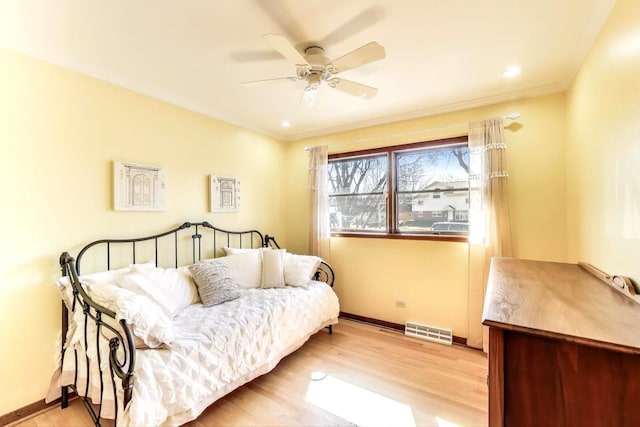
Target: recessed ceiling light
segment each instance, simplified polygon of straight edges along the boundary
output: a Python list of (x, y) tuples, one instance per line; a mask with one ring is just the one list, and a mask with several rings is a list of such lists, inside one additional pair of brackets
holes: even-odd
[(285, 128), (289, 128), (291, 125), (289, 121), (285, 120), (284, 119), (281, 123), (281, 126)]
[(503, 77), (508, 78), (512, 78), (520, 74), (522, 69), (518, 66), (511, 66), (507, 68), (502, 72)]

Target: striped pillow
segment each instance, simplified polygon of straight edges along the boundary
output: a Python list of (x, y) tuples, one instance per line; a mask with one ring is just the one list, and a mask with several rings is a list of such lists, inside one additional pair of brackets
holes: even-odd
[(211, 261), (195, 264), (189, 267), (191, 273), (197, 286), (200, 297), (204, 306), (209, 307), (233, 300), (239, 297), (240, 293), (234, 279), (230, 268), (228, 264), (221, 260), (209, 260)]

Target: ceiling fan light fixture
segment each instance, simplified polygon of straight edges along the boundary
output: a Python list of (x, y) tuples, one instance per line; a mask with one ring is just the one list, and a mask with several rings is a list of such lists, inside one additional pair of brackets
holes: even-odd
[(306, 88), (305, 87), (305, 91), (314, 91), (319, 89), (322, 78), (321, 74), (312, 72), (308, 74), (307, 78), (308, 84)]
[(307, 108), (311, 108), (315, 105), (317, 97), (319, 91), (318, 88), (313, 89), (308, 86), (307, 87), (303, 92), (301, 99), (301, 104), (302, 106)]

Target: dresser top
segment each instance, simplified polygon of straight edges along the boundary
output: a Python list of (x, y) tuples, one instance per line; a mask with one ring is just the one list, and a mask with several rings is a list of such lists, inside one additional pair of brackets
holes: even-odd
[(483, 324), (489, 326), (575, 342), (597, 347), (626, 352), (640, 354), (640, 303), (618, 291), (587, 272), (576, 264), (560, 263), (502, 258), (494, 258), (491, 263), (483, 314)]

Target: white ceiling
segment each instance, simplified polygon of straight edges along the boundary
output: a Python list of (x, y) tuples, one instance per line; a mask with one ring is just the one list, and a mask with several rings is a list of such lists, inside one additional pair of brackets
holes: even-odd
[[(615, 0), (196, 0), (0, 0), (0, 45), (133, 90), (256, 131), (284, 140), (296, 139), (564, 90), (570, 83)], [(374, 40), (386, 49), (386, 58), (345, 72), (339, 76), (379, 89), (377, 95), (369, 100), (360, 99), (323, 85), (312, 108), (301, 102), (304, 83), (287, 81), (260, 87), (241, 87), (240, 82), (295, 75), (295, 68), (261, 38), (267, 33), (286, 35), (300, 51), (310, 45), (321, 45), (332, 60)], [(522, 67), (521, 76), (506, 80), (500, 73), (513, 63)], [(291, 128), (280, 127), (281, 120), (290, 120)]]

